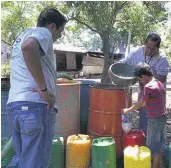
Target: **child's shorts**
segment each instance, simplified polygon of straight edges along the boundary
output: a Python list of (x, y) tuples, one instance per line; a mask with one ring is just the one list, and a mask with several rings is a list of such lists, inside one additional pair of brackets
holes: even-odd
[(147, 147), (151, 150), (151, 154), (153, 155), (157, 155), (161, 153), (162, 151), (162, 140), (166, 134), (165, 132), (166, 130), (165, 125), (166, 127), (166, 116), (159, 116), (161, 117), (152, 118), (148, 118), (147, 132), (147, 136), (146, 143)]

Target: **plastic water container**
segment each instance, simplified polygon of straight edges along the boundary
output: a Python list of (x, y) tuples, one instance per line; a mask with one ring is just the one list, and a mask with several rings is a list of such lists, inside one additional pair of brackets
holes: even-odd
[(136, 146), (134, 145), (140, 146), (144, 146), (145, 144), (145, 135), (143, 131), (141, 130), (131, 130), (127, 133), (124, 133), (123, 136), (123, 146), (124, 148), (128, 146)]
[(151, 168), (151, 152), (149, 148), (148, 150), (148, 148), (144, 146), (140, 146), (140, 147), (136, 145), (134, 146), (129, 146), (125, 148), (124, 153), (124, 168)]
[(132, 127), (132, 123), (130, 118), (130, 114), (122, 114), (122, 128), (125, 133), (126, 131), (126, 133), (130, 131)]

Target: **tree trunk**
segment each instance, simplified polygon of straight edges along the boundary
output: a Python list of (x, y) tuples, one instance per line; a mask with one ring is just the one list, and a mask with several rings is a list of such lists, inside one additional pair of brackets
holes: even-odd
[(101, 36), (103, 43), (104, 60), (104, 65), (102, 74), (101, 83), (103, 84), (107, 84), (111, 83), (108, 75), (108, 70), (110, 66), (109, 51), (109, 33), (107, 32), (101, 35)]

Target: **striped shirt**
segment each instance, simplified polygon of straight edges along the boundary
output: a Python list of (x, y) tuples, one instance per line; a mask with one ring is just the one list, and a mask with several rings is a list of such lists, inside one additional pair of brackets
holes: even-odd
[(48, 91), (52, 94), (52, 96), (54, 103), (54, 105), (57, 109), (56, 94), (56, 82), (57, 74), (55, 68), (54, 56), (53, 47), (53, 41), (51, 32), (46, 28), (42, 27), (32, 27), (27, 29), (18, 37), (13, 46), (11, 61), (11, 73), (10, 77), (11, 87), (9, 92), (9, 96), (7, 104), (11, 102), (22, 101), (28, 101), (40, 103), (44, 103), (48, 104), (42, 98), (39, 93), (40, 92), (32, 92), (31, 89), (34, 88), (38, 88), (38, 87), (33, 77), (28, 69), (23, 56), (21, 46), (24, 41), (25, 40), (30, 37), (35, 38), (39, 43), (43, 52), (41, 50), (41, 56), (40, 58), (42, 69), (47, 87)]
[[(136, 66), (137, 64), (141, 62), (145, 62), (148, 63), (151, 68), (151, 69), (153, 73), (154, 74), (155, 74), (163, 76), (167, 76), (169, 72), (169, 63), (167, 57), (165, 56), (161, 53), (160, 52), (158, 56), (151, 57), (147, 56), (146, 55), (146, 60), (145, 58), (143, 50), (144, 50), (144, 46), (140, 46), (142, 47), (137, 48), (132, 51), (131, 51), (129, 55), (123, 59), (118, 62), (120, 62), (132, 65), (132, 66)], [(166, 87), (166, 83), (163, 83), (165, 87)]]
[(146, 84), (143, 91), (143, 97), (146, 105), (147, 115), (147, 116), (152, 118), (161, 116), (166, 114), (165, 101), (165, 96), (164, 94), (165, 90), (163, 84), (159, 81), (155, 80), (153, 80)]

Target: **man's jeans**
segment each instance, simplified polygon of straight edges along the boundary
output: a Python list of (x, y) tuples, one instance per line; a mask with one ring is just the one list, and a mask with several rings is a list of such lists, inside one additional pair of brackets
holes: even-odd
[(55, 123), (56, 117), (56, 110), (57, 109), (53, 108), (49, 111), (47, 109), (47, 104), (28, 102), (14, 102), (8, 104), (7, 107), (8, 114), (12, 125), (12, 134), (13, 144), (16, 154), (13, 158), (11, 162), (7, 167), (8, 168), (48, 168), (50, 157), (51, 150), (52, 146), (52, 140), (54, 136)]

